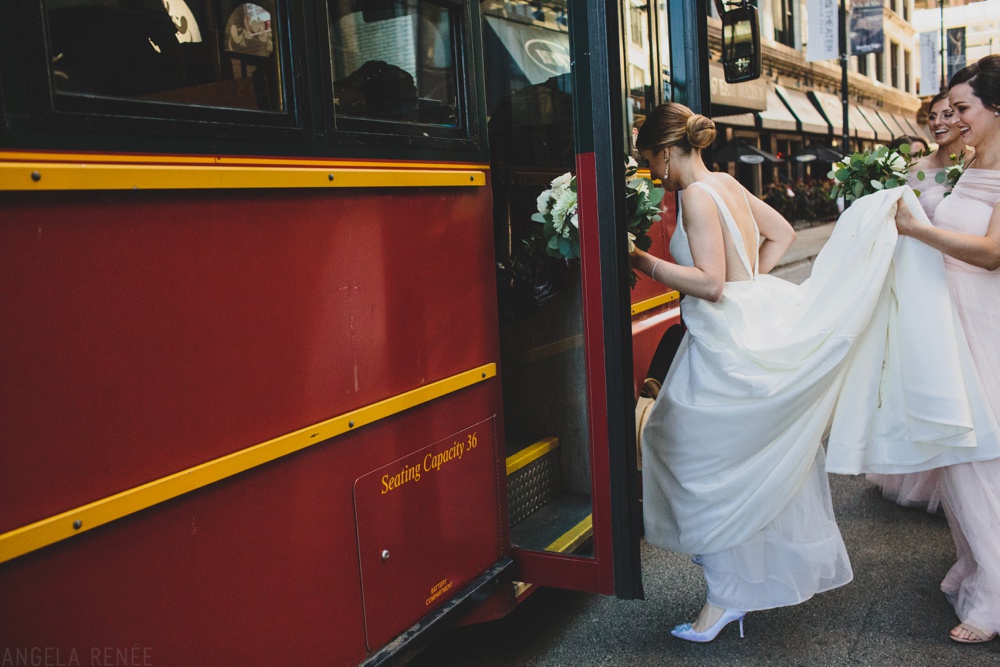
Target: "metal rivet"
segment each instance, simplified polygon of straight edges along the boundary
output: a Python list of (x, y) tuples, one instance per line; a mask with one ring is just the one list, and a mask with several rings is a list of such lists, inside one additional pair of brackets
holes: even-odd
[(349, 427), (351, 427), (353, 428), (355, 423), (352, 419), (350, 422), (349, 420)]
[(486, 378), (487, 375), (484, 371), (482, 374), (482, 378)]
[(37, 171), (33, 171), (31, 174), (31, 179), (36, 182), (40, 181), (41, 177), (41, 173)]
[(74, 530), (78, 530), (83, 527), (82, 526), (82, 521), (78, 519), (74, 521), (73, 526)]
[(329, 181), (333, 181), (334, 180), (334, 176), (332, 173), (328, 175), (328, 179)]
[(388, 550), (383, 550), (381, 553), (382, 560), (385, 561), (389, 559), (390, 554)]
[(473, 181), (474, 183), (475, 178), (474, 176), (470, 176), (470, 181)]

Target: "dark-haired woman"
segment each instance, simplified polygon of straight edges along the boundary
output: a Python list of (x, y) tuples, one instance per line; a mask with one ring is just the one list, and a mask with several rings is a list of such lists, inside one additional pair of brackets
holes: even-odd
[[(936, 208), (932, 227), (918, 224), (909, 210), (902, 206), (895, 219), (899, 233), (915, 238), (944, 253), (949, 290), (956, 305), (979, 379), (994, 415), (1000, 419), (1000, 56), (990, 55), (954, 74), (949, 86), (949, 102), (957, 114), (962, 141), (976, 150), (974, 168), (966, 169), (951, 194)], [(957, 560), (940, 586), (955, 608), (960, 624), (951, 631), (951, 639), (964, 643), (981, 643), (995, 638), (1000, 630), (1000, 458), (941, 467), (939, 486), (943, 504), (956, 545)]]
[[(820, 592), (848, 583), (853, 575), (833, 513), (820, 442), (827, 418), (810, 415), (814, 402), (827, 417), (837, 394), (826, 388), (827, 379), (805, 360), (797, 369), (786, 368), (789, 350), (774, 348), (780, 337), (763, 326), (782, 324), (770, 316), (770, 303), (794, 300), (793, 285), (767, 275), (794, 240), (796, 234), (784, 218), (725, 173), (710, 172), (700, 154), (716, 137), (715, 123), (679, 104), (668, 103), (653, 110), (638, 133), (636, 147), (667, 191), (679, 191), (678, 225), (669, 245), (673, 261), (634, 250), (632, 266), (685, 294), (681, 313), (688, 330), (645, 427), (642, 443), (645, 534), (648, 542), (663, 548), (695, 555), (708, 584), (707, 601), (695, 622), (674, 627), (673, 635), (694, 642), (710, 642), (728, 623), (738, 620), (742, 634), (745, 612), (797, 604)], [(799, 353), (816, 348), (811, 342), (801, 341)], [(834, 357), (845, 355), (827, 346)]]

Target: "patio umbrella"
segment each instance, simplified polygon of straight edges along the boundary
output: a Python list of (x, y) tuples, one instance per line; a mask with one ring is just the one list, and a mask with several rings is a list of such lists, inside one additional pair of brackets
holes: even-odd
[(753, 146), (742, 139), (737, 138), (730, 141), (712, 153), (712, 160), (719, 163), (738, 162), (749, 164), (759, 164), (764, 162), (783, 163), (783, 159)]
[(795, 152), (793, 159), (799, 162), (804, 162), (819, 161), (829, 163), (840, 162), (844, 160), (844, 156), (838, 150), (822, 145), (813, 145), (801, 149)]

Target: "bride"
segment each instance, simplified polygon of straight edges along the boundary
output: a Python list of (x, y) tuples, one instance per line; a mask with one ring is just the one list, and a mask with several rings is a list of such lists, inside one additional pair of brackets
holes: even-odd
[(693, 554), (707, 581), (708, 599), (696, 621), (673, 629), (676, 637), (697, 642), (711, 641), (728, 623), (738, 620), (742, 637), (745, 612), (797, 604), (820, 592), (847, 584), (853, 577), (844, 544), (833, 515), (820, 441), (836, 391), (824, 387), (849, 349), (837, 338), (795, 337), (775, 315), (775, 306), (800, 302), (794, 286), (767, 275), (794, 240), (795, 232), (779, 213), (749, 193), (730, 175), (708, 171), (700, 153), (717, 137), (713, 121), (673, 102), (654, 109), (638, 132), (637, 147), (667, 191), (680, 191), (677, 228), (669, 244), (673, 262), (635, 249), (631, 255), (632, 266), (683, 293), (682, 318), (688, 330), (647, 423), (642, 440), (644, 521), (647, 541), (662, 548)]

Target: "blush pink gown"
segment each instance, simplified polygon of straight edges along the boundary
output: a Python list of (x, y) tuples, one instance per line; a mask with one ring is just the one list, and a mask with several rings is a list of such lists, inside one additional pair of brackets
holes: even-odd
[[(927, 512), (935, 513), (939, 509), (940, 499), (938, 492), (939, 468), (925, 471), (901, 474), (886, 474), (870, 473), (865, 476), (867, 480), (879, 486), (885, 498), (907, 507), (926, 508)], [(945, 198), (950, 189), (945, 183), (938, 183), (935, 179), (942, 168), (923, 170), (924, 180), (917, 179), (917, 172), (912, 172), (908, 175), (907, 184), (919, 194), (918, 200), (929, 219), (934, 223), (934, 214), (937, 207)]]
[[(1000, 632), (1000, 458), (939, 468), (938, 488), (955, 543), (957, 559), (940, 586), (953, 605), (960, 620), (990, 632)], [(956, 304), (975, 364), (994, 415), (1000, 415), (1000, 270), (988, 271), (946, 256), (945, 263), (951, 296)], [(967, 234), (984, 235), (994, 208), (1000, 201), (1000, 170), (966, 169), (952, 193), (936, 208), (933, 223), (937, 227)]]

